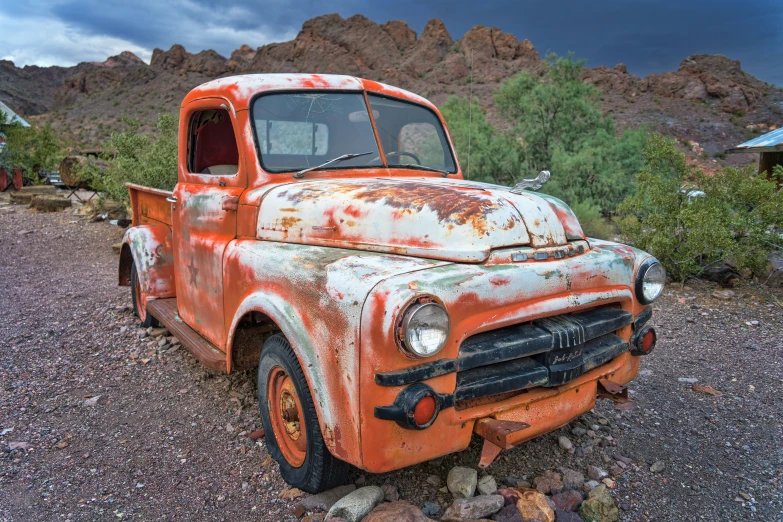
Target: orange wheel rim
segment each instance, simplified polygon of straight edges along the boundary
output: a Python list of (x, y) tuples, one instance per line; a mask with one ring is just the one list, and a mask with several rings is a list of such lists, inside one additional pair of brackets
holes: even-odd
[(140, 321), (144, 321), (146, 317), (146, 312), (142, 304), (142, 297), (141, 293), (140, 282), (137, 276), (133, 289), (135, 297), (137, 313)]
[(280, 367), (274, 367), (270, 372), (268, 383), (267, 398), (270, 418), (276, 441), (281, 452), (288, 463), (295, 467), (299, 467), (304, 463), (307, 451), (307, 442), (301, 404), (293, 382), (289, 375)]

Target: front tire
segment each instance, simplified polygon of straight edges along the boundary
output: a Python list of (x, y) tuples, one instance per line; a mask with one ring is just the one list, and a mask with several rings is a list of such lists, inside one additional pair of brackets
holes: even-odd
[(135, 263), (131, 264), (130, 284), (133, 307), (134, 314), (138, 317), (142, 327), (155, 327), (159, 326), (159, 322), (150, 314), (146, 310), (141, 303), (141, 288)]
[(290, 485), (310, 493), (317, 493), (343, 484), (347, 478), (350, 465), (332, 456), (324, 442), (314, 404), (302, 369), (290, 345), (283, 335), (275, 334), (265, 342), (261, 352), (258, 371), (258, 393), (260, 413), (270, 455), (278, 462), (283, 479)]

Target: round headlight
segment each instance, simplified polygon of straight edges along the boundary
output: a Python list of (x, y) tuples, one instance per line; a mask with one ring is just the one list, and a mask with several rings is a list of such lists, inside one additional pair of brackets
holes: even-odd
[(421, 302), (411, 305), (405, 313), (402, 322), (402, 340), (408, 352), (419, 357), (428, 357), (434, 355), (444, 347), (450, 331), (450, 323), (448, 314), (443, 306), (434, 302)]
[(661, 264), (655, 259), (648, 259), (641, 265), (637, 274), (636, 285), (636, 291), (637, 299), (643, 304), (649, 304), (656, 300), (662, 293), (665, 283), (666, 276), (665, 271)]

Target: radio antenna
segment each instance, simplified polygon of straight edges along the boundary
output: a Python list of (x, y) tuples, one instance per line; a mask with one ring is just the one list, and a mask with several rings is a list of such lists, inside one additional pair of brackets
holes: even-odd
[(470, 75), (469, 84), (470, 84), (469, 91), (469, 122), (468, 145), (468, 151), (467, 174), (467, 178), (470, 179), (470, 166), (471, 144), (472, 122), (472, 88), (473, 66), (473, 49), (471, 49)]

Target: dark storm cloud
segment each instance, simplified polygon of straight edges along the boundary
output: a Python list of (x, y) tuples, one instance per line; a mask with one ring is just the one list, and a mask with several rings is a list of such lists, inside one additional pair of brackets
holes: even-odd
[[(631, 73), (642, 75), (676, 69), (682, 59), (693, 53), (720, 53), (741, 61), (745, 70), (767, 81), (783, 86), (783, 0), (757, 0), (753, 2), (738, 0), (558, 0), (485, 0), (481, 2), (462, 0), (417, 0), (373, 1), (343, 0), (328, 3), (312, 0), (261, 0), (241, 2), (229, 0), (140, 0), (129, 2), (90, 0), (36, 0), (29, 2), (2, 2), (0, 12), (6, 19), (52, 19), (73, 31), (73, 37), (112, 38), (148, 50), (154, 47), (168, 48), (174, 43), (182, 43), (190, 52), (212, 47), (224, 56), (243, 43), (256, 46), (294, 36), (306, 19), (331, 12), (337, 12), (345, 17), (360, 13), (379, 23), (395, 19), (406, 20), (419, 34), (429, 18), (442, 18), (455, 40), (459, 38), (473, 25), (496, 26), (519, 37), (530, 39), (542, 54), (551, 51), (561, 54), (572, 52), (591, 66), (626, 63)], [(8, 41), (0, 38), (0, 57), (7, 52)], [(45, 33), (37, 36), (45, 49), (47, 38)]]

